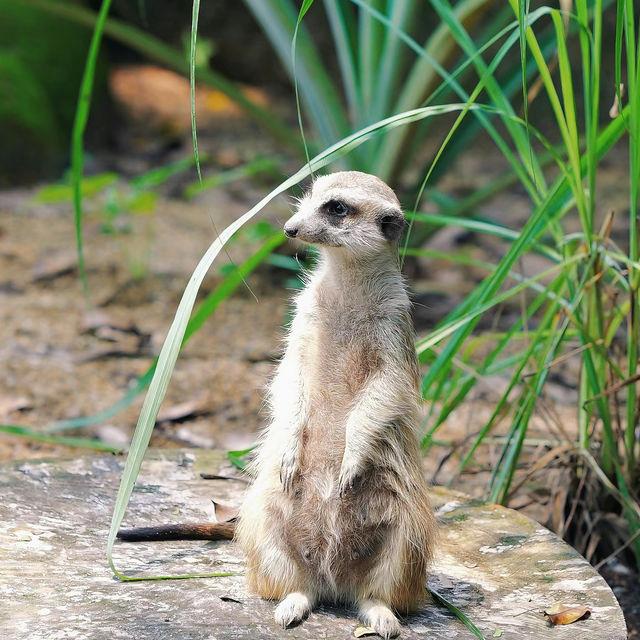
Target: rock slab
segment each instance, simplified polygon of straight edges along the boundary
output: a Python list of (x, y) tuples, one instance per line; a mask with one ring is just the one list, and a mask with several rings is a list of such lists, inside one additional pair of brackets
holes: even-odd
[[(123, 457), (109, 455), (11, 463), (0, 468), (0, 636), (5, 640), (22, 639), (39, 640), (147, 638), (220, 640), (285, 638), (290, 639), (353, 638), (357, 624), (353, 611), (335, 607), (320, 607), (302, 626), (284, 631), (273, 622), (274, 604), (246, 593), (244, 576), (149, 582), (121, 582), (113, 576), (105, 560), (105, 546), (112, 510), (124, 463)], [(487, 639), (518, 640), (624, 640), (627, 636), (622, 611), (607, 584), (581, 556), (544, 527), (517, 512), (498, 506), (479, 502), (454, 492), (434, 487), (432, 494), (441, 530), (438, 552), (428, 584), (466, 613)], [(220, 452), (200, 450), (149, 450), (123, 525), (128, 527), (212, 519), (212, 501), (239, 505), (247, 484)], [(114, 555), (117, 568), (128, 575), (161, 575), (244, 571), (242, 553), (230, 542), (187, 542), (117, 543)], [(477, 637), (448, 611), (433, 603), (403, 620), (402, 639), (466, 639)], [(589, 606), (592, 616), (563, 627), (551, 627), (542, 612), (556, 603)], [(202, 480), (200, 472), (224, 475), (227, 479)]]

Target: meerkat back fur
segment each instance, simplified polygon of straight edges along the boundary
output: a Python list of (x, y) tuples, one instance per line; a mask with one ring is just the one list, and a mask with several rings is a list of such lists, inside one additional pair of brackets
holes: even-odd
[(320, 260), (295, 302), (295, 312), (286, 341), (286, 350), (268, 391), (271, 421), (263, 434), (253, 464), (255, 478), (240, 512), (236, 538), (247, 554), (249, 589), (267, 598), (281, 600), (275, 611), (276, 620), (285, 627), (302, 621), (318, 602), (356, 603), (361, 619), (385, 638), (396, 636), (400, 629), (394, 612), (407, 613), (424, 600), (427, 567), (433, 552), (436, 528), (422, 473), (416, 433), (419, 417), (419, 378), (409, 300), (398, 262), (398, 239), (406, 225), (396, 194), (379, 178), (359, 172), (340, 172), (318, 178), (285, 227), (286, 236), (320, 247)]

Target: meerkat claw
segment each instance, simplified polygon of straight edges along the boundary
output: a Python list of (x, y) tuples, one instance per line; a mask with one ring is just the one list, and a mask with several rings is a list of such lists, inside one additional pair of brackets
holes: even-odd
[(292, 493), (297, 472), (297, 468), (295, 464), (289, 460), (283, 458), (280, 468), (280, 480), (284, 492), (290, 494)]
[(348, 491), (353, 490), (357, 482), (360, 472), (357, 466), (353, 464), (347, 464), (343, 463), (338, 480), (339, 494), (340, 498), (344, 498)]
[(382, 602), (378, 600), (368, 600), (360, 603), (360, 617), (364, 623), (371, 627), (382, 637), (386, 640), (397, 637), (400, 633), (400, 625), (394, 613)]

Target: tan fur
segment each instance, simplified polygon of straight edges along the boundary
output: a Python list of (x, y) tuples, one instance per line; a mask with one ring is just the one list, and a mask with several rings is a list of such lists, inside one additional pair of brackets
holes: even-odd
[[(266, 598), (285, 599), (275, 612), (282, 625), (299, 622), (317, 602), (325, 600), (360, 604), (361, 617), (387, 638), (397, 634), (399, 626), (389, 607), (404, 614), (423, 602), (427, 567), (433, 552), (436, 528), (422, 473), (416, 437), (420, 402), (418, 369), (414, 347), (409, 301), (397, 263), (397, 237), (394, 224), (404, 222), (398, 201), (388, 186), (374, 176), (353, 172), (343, 172), (319, 178), (285, 228), (289, 234), (322, 248), (321, 261), (296, 301), (296, 311), (288, 337), (286, 351), (269, 390), (272, 421), (263, 435), (254, 464), (256, 478), (241, 509), (237, 537), (248, 556), (248, 587)], [(349, 215), (341, 216), (326, 212), (337, 211), (335, 202), (345, 203)]]

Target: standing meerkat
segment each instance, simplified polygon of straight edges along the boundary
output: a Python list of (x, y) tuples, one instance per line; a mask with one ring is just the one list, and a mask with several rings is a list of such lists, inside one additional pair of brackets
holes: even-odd
[(406, 223), (395, 193), (381, 179), (359, 172), (341, 172), (318, 178), (284, 228), (287, 237), (320, 247), (320, 261), (295, 301), (295, 313), (286, 342), (286, 350), (268, 392), (271, 420), (262, 437), (252, 466), (256, 476), (240, 511), (235, 537), (248, 556), (248, 588), (266, 598), (280, 600), (274, 618), (285, 627), (301, 622), (318, 602), (356, 603), (361, 620), (386, 639), (398, 635), (400, 627), (394, 612), (407, 613), (424, 600), (427, 566), (433, 553), (436, 526), (422, 472), (416, 433), (420, 406), (419, 375), (409, 301), (398, 258), (398, 240)]

